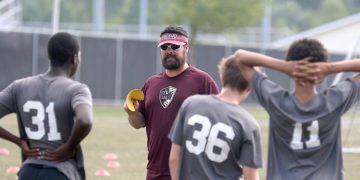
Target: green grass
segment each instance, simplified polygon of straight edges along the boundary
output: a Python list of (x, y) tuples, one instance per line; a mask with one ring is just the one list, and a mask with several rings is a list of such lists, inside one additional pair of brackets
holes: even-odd
[[(94, 109), (94, 119), (93, 128), (90, 134), (82, 144), (85, 156), (87, 176), (89, 180), (107, 179), (108, 180), (128, 180), (133, 179), (137, 180), (145, 179), (147, 159), (146, 136), (145, 128), (138, 130), (134, 129), (129, 125), (125, 114), (120, 106), (96, 106)], [(0, 180), (16, 180), (16, 175), (6, 173), (6, 169), (10, 166), (20, 165), (20, 153), (18, 147), (6, 141), (0, 139), (0, 147), (7, 147), (10, 151), (10, 155), (6, 156), (0, 156)], [(360, 136), (357, 135), (360, 129), (360, 122), (357, 120), (351, 122), (352, 116), (350, 111), (344, 118), (342, 122), (344, 147), (360, 147)], [(262, 141), (264, 164), (264, 168), (261, 169), (261, 179), (265, 179), (268, 128), (268, 116), (262, 109), (254, 107), (248, 107), (249, 112), (254, 115), (259, 122), (262, 132)], [(360, 154), (350, 154), (344, 153), (345, 175), (347, 180), (356, 180), (360, 175)], [(16, 116), (12, 114), (0, 120), (0, 125), (17, 134)], [(119, 158), (118, 160), (121, 164), (120, 168), (113, 169), (106, 166), (107, 161), (102, 158), (108, 152), (116, 153)], [(109, 177), (95, 177), (95, 171), (100, 168), (108, 170), (112, 175)], [(351, 130), (349, 136), (346, 138), (350, 128)]]

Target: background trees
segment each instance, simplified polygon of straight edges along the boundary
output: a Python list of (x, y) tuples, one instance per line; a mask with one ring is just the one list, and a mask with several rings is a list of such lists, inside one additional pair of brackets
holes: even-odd
[[(236, 32), (240, 29), (251, 26), (256, 27), (261, 27), (261, 18), (264, 14), (264, 7), (266, 3), (272, 8), (271, 19), (271, 26), (275, 29), (285, 29), (292, 33), (295, 33), (309, 29), (316, 26), (342, 18), (346, 16), (360, 12), (360, 1), (356, 0), (304, 0), (300, 1), (290, 0), (188, 0), (174, 1), (148, 0), (148, 10), (147, 23), (149, 26), (154, 25), (177, 24), (186, 25), (194, 38), (198, 33), (232, 33)], [(140, 0), (104, 0), (105, 6), (104, 22), (108, 25), (138, 25), (139, 19)], [(60, 21), (63, 23), (75, 22), (76, 23), (92, 23), (92, 9), (93, 1), (87, 0), (77, 0), (75, 1), (61, 0), (61, 14)], [(23, 23), (40, 22), (45, 22), (49, 23), (51, 21), (52, 1), (48, 0), (35, 0), (27, 1), (23, 0)]]

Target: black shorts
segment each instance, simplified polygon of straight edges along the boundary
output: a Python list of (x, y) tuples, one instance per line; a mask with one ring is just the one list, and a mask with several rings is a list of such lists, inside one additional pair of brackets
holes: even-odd
[(23, 166), (22, 166), (19, 172), (18, 180), (70, 180), (64, 174), (56, 169), (57, 168), (42, 165), (34, 164), (27, 164)]

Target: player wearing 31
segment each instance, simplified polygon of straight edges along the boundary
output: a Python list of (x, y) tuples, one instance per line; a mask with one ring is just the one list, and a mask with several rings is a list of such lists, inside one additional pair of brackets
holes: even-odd
[(124, 103), (124, 109), (128, 114), (128, 119), (131, 126), (138, 129), (146, 126), (148, 152), (147, 179), (171, 179), (169, 170), (168, 161), (170, 151), (171, 143), (167, 136), (177, 113), (183, 101), (189, 96), (197, 94), (218, 94), (218, 89), (213, 79), (206, 73), (194, 67), (188, 65), (188, 57), (189, 45), (187, 33), (183, 28), (174, 26), (169, 26), (161, 33), (159, 42), (161, 61), (165, 71), (149, 78), (145, 83), (141, 89), (145, 96), (145, 101), (135, 102), (135, 111), (130, 111)]
[[(360, 72), (360, 61), (354, 62), (327, 63), (327, 52), (321, 43), (313, 39), (303, 39), (293, 43), (288, 50), (286, 61), (284, 61), (267, 56), (243, 50), (239, 50), (234, 54), (239, 63), (241, 71), (244, 76), (251, 84), (255, 96), (269, 114), (270, 118), (269, 141), (267, 172), (267, 180), (286, 180), (290, 179), (295, 180), (317, 180), (321, 179), (332, 180), (339, 180), (344, 179), (341, 140), (341, 117), (360, 97), (360, 75), (348, 79), (319, 93), (316, 90), (316, 84), (326, 74), (344, 71), (355, 71)], [(280, 86), (263, 75), (255, 71), (254, 66), (259, 66), (268, 67), (285, 73), (293, 77), (295, 86), (294, 91), (287, 91)], [(351, 67), (348, 63), (355, 63)]]
[(92, 101), (91, 94), (87, 86), (71, 79), (80, 63), (80, 56), (79, 45), (75, 37), (67, 33), (57, 33), (51, 37), (48, 43), (48, 56), (50, 60), (50, 67), (48, 72), (38, 75), (17, 80), (0, 92), (0, 118), (11, 113), (16, 113), (18, 122), (20, 137), (14, 135), (0, 126), (0, 137), (14, 143), (20, 147), (22, 151), (23, 163), (19, 172), (19, 180), (45, 179), (58, 180), (70, 179), (72, 180), (85, 179), (85, 175), (82, 151), (79, 144), (87, 135), (90, 131), (92, 122)]
[(219, 73), (223, 88), (218, 95), (195, 95), (186, 99), (182, 105), (178, 113), (169, 135), (172, 142), (169, 163), (171, 174), (173, 180), (182, 179), (190, 180), (209, 179), (237, 179), (242, 178), (246, 180), (259, 180), (258, 168), (262, 166), (260, 135), (260, 130), (259, 126), (253, 117), (239, 105), (248, 96), (250, 89), (248, 82), (244, 79), (239, 70), (238, 65), (235, 60), (233, 55), (228, 58), (222, 60), (219, 66)]

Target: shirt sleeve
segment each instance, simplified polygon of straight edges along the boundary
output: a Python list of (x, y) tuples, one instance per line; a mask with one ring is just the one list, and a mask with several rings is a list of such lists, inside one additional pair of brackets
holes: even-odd
[(15, 112), (15, 100), (14, 91), (15, 83), (12, 83), (0, 92), (0, 118), (1, 118), (6, 115), (11, 113)]
[(219, 89), (216, 83), (211, 77), (210, 75), (206, 74), (204, 84), (204, 93), (202, 94), (217, 94), (219, 93)]
[(74, 91), (72, 99), (72, 108), (75, 109), (76, 107), (77, 106), (81, 104), (86, 104), (92, 106), (92, 97), (91, 93), (89, 89), (86, 85), (82, 84), (78, 84), (80, 85), (77, 85)]
[(344, 113), (348, 111), (352, 106), (355, 103), (360, 100), (360, 87), (359, 83), (355, 80), (351, 78), (349, 78), (344, 81), (343, 81), (336, 85), (327, 89), (324, 93), (327, 99), (328, 99), (332, 102), (327, 105), (331, 107), (331, 109), (341, 108), (341, 113)]
[(244, 137), (245, 137), (243, 143), (242, 141), (241, 153), (239, 159), (240, 164), (242, 165), (251, 167), (256, 168), (261, 168), (262, 166), (262, 155), (261, 146), (260, 131), (259, 127), (257, 127), (250, 131), (246, 130), (243, 132), (245, 132)]
[(252, 79), (252, 89), (253, 87), (252, 93), (253, 97), (265, 108), (269, 106), (271, 97), (275, 94), (280, 93), (283, 91), (283, 88), (278, 84), (270, 80), (265, 76), (259, 73), (260, 72), (255, 72), (255, 73)]
[(182, 145), (183, 133), (184, 123), (185, 119), (185, 115), (187, 104), (186, 99), (180, 108), (178, 112), (174, 122), (170, 130), (168, 137), (172, 142), (181, 146)]

